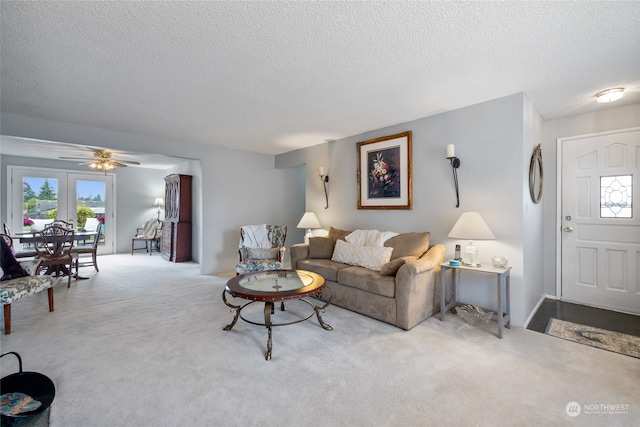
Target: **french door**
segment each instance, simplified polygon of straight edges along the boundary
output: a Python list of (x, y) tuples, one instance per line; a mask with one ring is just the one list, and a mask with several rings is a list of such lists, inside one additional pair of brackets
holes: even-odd
[(560, 140), (560, 151), (562, 168), (561, 181), (561, 296), (564, 300), (633, 313), (640, 314), (640, 205), (640, 130), (634, 130), (577, 138), (567, 138)]
[(97, 227), (96, 223), (102, 223), (102, 236), (98, 246), (98, 254), (114, 253), (115, 244), (115, 228), (114, 179), (113, 175), (96, 173), (80, 173), (62, 170), (8, 166), (9, 183), (7, 216), (10, 229), (12, 233), (41, 228), (54, 219), (60, 219), (73, 224), (75, 229), (84, 228), (85, 224), (90, 228)]

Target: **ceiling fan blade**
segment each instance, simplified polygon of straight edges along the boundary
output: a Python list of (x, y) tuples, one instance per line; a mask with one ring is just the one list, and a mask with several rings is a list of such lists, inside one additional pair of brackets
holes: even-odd
[(140, 165), (141, 163), (136, 161), (132, 161), (117, 159), (111, 159), (112, 162), (116, 162), (121, 163), (132, 165)]
[(109, 162), (111, 163), (111, 164), (118, 167), (127, 167), (127, 165), (118, 161), (113, 160)]
[(66, 160), (90, 160), (89, 158), (85, 157), (59, 157), (59, 159)]

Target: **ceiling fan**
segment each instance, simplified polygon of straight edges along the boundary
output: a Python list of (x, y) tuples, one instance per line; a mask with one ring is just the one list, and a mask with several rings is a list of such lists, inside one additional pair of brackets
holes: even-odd
[(69, 157), (59, 157), (60, 159), (67, 160), (87, 160), (84, 162), (78, 164), (83, 165), (88, 165), (90, 169), (104, 170), (105, 174), (109, 171), (113, 170), (117, 167), (125, 167), (128, 165), (140, 165), (140, 162), (112, 158), (113, 152), (107, 150), (97, 149), (93, 151), (93, 159), (89, 160), (85, 158)]

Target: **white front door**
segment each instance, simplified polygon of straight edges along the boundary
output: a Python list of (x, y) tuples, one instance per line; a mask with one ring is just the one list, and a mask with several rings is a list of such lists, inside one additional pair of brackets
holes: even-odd
[(561, 211), (561, 295), (563, 300), (628, 312), (640, 314), (640, 207), (637, 203), (640, 197), (640, 129), (583, 137), (559, 140), (562, 160)]

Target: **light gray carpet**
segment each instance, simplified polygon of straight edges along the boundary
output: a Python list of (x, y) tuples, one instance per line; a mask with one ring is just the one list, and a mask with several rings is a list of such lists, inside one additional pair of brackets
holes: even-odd
[[(3, 352), (16, 351), (22, 355), (25, 370), (41, 372), (53, 379), (58, 391), (50, 413), (52, 427), (84, 426), (416, 426), (433, 425), (470, 426), (637, 425), (640, 415), (640, 360), (521, 329), (505, 330), (504, 339), (496, 339), (493, 327), (473, 328), (449, 313), (445, 322), (432, 317), (408, 332), (338, 307), (329, 307), (323, 317), (335, 330), (325, 332), (313, 318), (303, 323), (274, 329), (273, 360), (265, 362), (266, 329), (240, 320), (231, 332), (221, 330), (233, 317), (220, 298), (227, 277), (198, 276), (199, 266), (190, 263), (172, 264), (154, 256), (126, 254), (99, 257), (100, 273), (84, 268), (89, 280), (73, 281), (70, 290), (62, 279), (55, 289), (55, 312), (48, 313), (46, 292), (14, 303), (12, 335), (0, 337)], [(565, 410), (572, 401), (582, 405), (628, 405), (622, 413), (584, 412), (573, 418)], [(2, 361), (2, 376), (16, 369)], [(287, 310), (296, 310), (293, 302)]]

